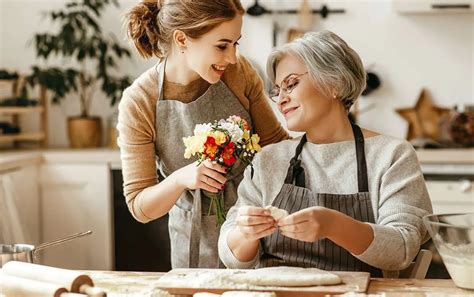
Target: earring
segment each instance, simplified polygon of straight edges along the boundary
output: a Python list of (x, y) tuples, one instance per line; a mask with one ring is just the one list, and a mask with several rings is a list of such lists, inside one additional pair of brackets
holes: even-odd
[(181, 47), (180, 50), (181, 53), (184, 53), (185, 47)]

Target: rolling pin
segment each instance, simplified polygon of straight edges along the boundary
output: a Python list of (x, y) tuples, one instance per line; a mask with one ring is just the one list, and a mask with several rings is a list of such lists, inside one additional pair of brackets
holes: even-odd
[(66, 296), (61, 294), (69, 292), (67, 289), (59, 285), (55, 284), (41, 282), (33, 280), (16, 277), (2, 274), (0, 274), (0, 294), (7, 296), (24, 297), (28, 296), (43, 297), (64, 297)]
[(95, 288), (92, 279), (88, 276), (73, 270), (64, 269), (29, 263), (16, 261), (10, 261), (3, 265), (2, 272), (5, 275), (32, 280), (58, 285), (73, 293), (78, 293), (85, 294), (91, 297), (105, 297), (106, 293), (102, 290), (98, 288)]

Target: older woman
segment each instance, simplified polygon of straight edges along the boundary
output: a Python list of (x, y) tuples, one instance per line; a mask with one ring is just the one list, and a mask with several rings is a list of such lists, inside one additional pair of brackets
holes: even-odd
[[(254, 161), (255, 172), (253, 179), (248, 169), (238, 190), (238, 201), (230, 211), (220, 233), (219, 256), (228, 268), (247, 268), (285, 265), (290, 266), (314, 267), (326, 270), (367, 271), (373, 276), (381, 276), (381, 270), (401, 270), (409, 265), (428, 236), (421, 218), (433, 211), (415, 151), (407, 141), (360, 128), (348, 120), (348, 110), (364, 89), (366, 77), (362, 62), (356, 52), (334, 33), (323, 31), (316, 33), (309, 33), (273, 52), (268, 60), (267, 72), (276, 85), (272, 97), (285, 117), (289, 130), (305, 132), (302, 137), (268, 146)], [(276, 221), (265, 207), (270, 205), (287, 211), (289, 215)]]

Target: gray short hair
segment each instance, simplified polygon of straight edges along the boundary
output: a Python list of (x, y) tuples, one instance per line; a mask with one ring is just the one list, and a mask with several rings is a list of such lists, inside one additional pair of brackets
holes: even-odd
[(366, 87), (366, 73), (361, 60), (359, 56), (346, 42), (333, 32), (324, 29), (323, 31), (306, 33), (303, 37), (299, 38), (276, 49), (271, 53), (267, 61), (267, 74), (272, 82), (275, 82), (276, 68), (279, 62), (285, 54), (291, 54), (302, 60), (306, 66), (315, 85), (328, 97), (332, 97), (334, 90), (337, 98), (341, 100), (346, 109), (348, 110)]

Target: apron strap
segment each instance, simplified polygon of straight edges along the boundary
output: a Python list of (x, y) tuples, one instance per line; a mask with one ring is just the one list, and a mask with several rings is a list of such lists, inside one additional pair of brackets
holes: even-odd
[(202, 212), (201, 195), (201, 190), (197, 188), (194, 192), (194, 198), (192, 212), (192, 223), (190, 236), (189, 247), (189, 262), (188, 268), (199, 268), (200, 243), (201, 227)]
[(160, 61), (160, 62), (155, 68), (158, 76), (157, 81), (157, 87), (159, 95), (158, 101), (159, 100), (163, 100), (163, 90), (164, 90), (163, 86), (164, 82), (164, 78), (166, 63), (166, 58)]
[(293, 184), (293, 180), (294, 181), (296, 186), (301, 187), (305, 187), (305, 174), (304, 169), (301, 165), (301, 160), (298, 159), (301, 153), (304, 145), (307, 141), (307, 137), (305, 133), (299, 143), (295, 151), (295, 156), (291, 159), (289, 169), (288, 167), (287, 175), (285, 179), (285, 184)]
[(367, 168), (365, 155), (364, 140), (363, 134), (359, 126), (351, 122), (352, 129), (354, 134), (356, 150), (357, 164), (358, 188), (359, 192), (368, 192), (368, 183)]
[[(368, 192), (368, 181), (367, 168), (365, 154), (365, 146), (363, 134), (359, 126), (351, 122), (351, 126), (354, 134), (356, 150), (357, 166), (358, 190), (360, 192)], [(307, 141), (307, 137), (305, 133), (299, 143), (295, 151), (295, 155), (290, 161), (290, 166), (289, 166), (285, 180), (285, 184), (294, 184), (299, 187), (305, 187), (305, 174), (304, 169), (301, 165), (301, 160), (298, 159), (302, 151), (304, 145)]]

